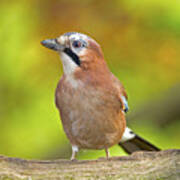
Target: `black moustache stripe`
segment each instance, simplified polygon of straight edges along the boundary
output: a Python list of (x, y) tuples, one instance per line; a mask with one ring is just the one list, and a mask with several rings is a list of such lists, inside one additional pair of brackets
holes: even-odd
[(79, 57), (69, 48), (65, 48), (64, 51), (67, 55), (71, 57), (74, 62), (75, 62), (79, 67), (81, 63)]

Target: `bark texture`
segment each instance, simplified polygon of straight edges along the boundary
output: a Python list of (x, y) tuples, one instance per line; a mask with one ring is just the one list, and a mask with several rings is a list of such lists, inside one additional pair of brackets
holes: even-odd
[(77, 180), (86, 179), (90, 180), (99, 179), (101, 180), (106, 179), (112, 180), (115, 179), (124, 180), (133, 179), (131, 180), (140, 179), (140, 180), (147, 179), (157, 180), (168, 179), (180, 179), (180, 150), (174, 150), (166, 150), (158, 152), (137, 152), (129, 156), (117, 157), (113, 157), (108, 160), (101, 158), (97, 160), (79, 160), (72, 162), (69, 160), (30, 160), (25, 160), (17, 158), (11, 158), (3, 156), (0, 156), (0, 179), (7, 180), (15, 179), (32, 180), (53, 180), (66, 179)]

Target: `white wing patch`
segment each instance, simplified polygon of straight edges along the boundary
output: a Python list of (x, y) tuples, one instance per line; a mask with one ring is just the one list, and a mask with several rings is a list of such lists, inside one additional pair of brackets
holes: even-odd
[(119, 141), (122, 143), (128, 141), (132, 139), (136, 136), (130, 128), (126, 127), (126, 128), (123, 135), (121, 140)]

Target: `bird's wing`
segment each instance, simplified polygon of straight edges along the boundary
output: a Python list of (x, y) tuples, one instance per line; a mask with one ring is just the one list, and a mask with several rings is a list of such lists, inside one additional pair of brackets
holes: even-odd
[(123, 105), (123, 109), (125, 113), (126, 112), (129, 110), (128, 103), (128, 97), (124, 87), (120, 81), (112, 74), (112, 77), (114, 84), (118, 90), (119, 92), (119, 97)]
[(124, 150), (126, 152), (129, 154), (130, 154), (136, 151), (160, 151), (160, 149), (146, 140), (141, 137), (133, 132), (130, 128), (126, 127), (125, 131), (121, 140), (119, 143), (119, 144)]
[(127, 113), (129, 109), (128, 102), (125, 96), (121, 95), (121, 97), (123, 104), (123, 109), (125, 113)]
[[(125, 151), (129, 154), (133, 153), (133, 152), (142, 150), (147, 151), (160, 151), (160, 149), (149, 142), (133, 132), (130, 128), (126, 127), (125, 131), (119, 144), (124, 150)], [(129, 108), (128, 107), (128, 103), (127, 99), (128, 99), (127, 95), (125, 91), (125, 89), (119, 80), (112, 74), (113, 81), (119, 92), (119, 97), (123, 105), (123, 108), (124, 112), (127, 112)]]

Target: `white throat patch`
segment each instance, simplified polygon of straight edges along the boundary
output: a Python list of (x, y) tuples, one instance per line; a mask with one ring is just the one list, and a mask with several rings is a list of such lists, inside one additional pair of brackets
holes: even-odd
[(62, 61), (64, 74), (67, 75), (72, 75), (75, 71), (75, 70), (78, 66), (70, 57), (63, 52), (59, 54), (61, 55), (60, 56)]
[(62, 52), (61, 54), (60, 52), (60, 56), (62, 61), (64, 74), (66, 75), (66, 80), (70, 83), (73, 88), (77, 88), (77, 87), (82, 85), (81, 81), (74, 78), (74, 73), (78, 67), (78, 66), (69, 56)]

